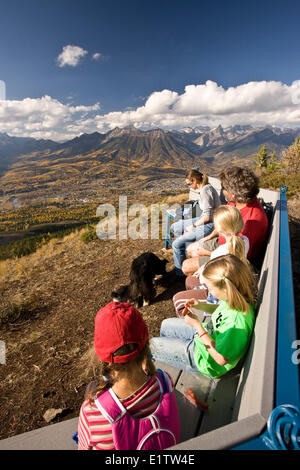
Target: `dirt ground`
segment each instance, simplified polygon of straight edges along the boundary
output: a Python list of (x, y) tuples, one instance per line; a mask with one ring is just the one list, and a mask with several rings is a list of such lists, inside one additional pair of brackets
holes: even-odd
[[(51, 246), (18, 262), (7, 264), (6, 282), (0, 282), (2, 299), (21, 298), (32, 296), (35, 300), (35, 306), (30, 317), (4, 326), (0, 330), (0, 339), (6, 343), (6, 365), (0, 365), (0, 439), (48, 425), (42, 415), (51, 408), (64, 410), (53, 422), (57, 422), (77, 416), (82, 402), (86, 386), (94, 377), (93, 371), (87, 371), (86, 354), (93, 342), (94, 317), (99, 309), (111, 300), (110, 293), (115, 286), (127, 283), (131, 261), (142, 252), (151, 251), (162, 257), (160, 249), (165, 245), (163, 241), (155, 240), (93, 241), (87, 244), (80, 242), (79, 236), (68, 236), (65, 241), (52, 242)], [(158, 335), (162, 319), (175, 315), (171, 296), (184, 288), (182, 281), (173, 282), (171, 277), (165, 284), (158, 286), (155, 303), (140, 309), (149, 327), (150, 336)], [(300, 277), (300, 265), (299, 246), (300, 224), (295, 218), (290, 225), (294, 264), (295, 296), (297, 307), (300, 303), (298, 288)], [(172, 258), (169, 254), (168, 272), (173, 268)], [(299, 338), (300, 315), (297, 309)]]
[[(165, 245), (162, 241), (144, 240), (104, 241), (96, 240), (84, 245), (75, 237), (63, 243), (58, 242), (51, 254), (40, 253), (40, 267), (32, 260), (22, 267), (18, 279), (1, 286), (2, 297), (7, 299), (30, 295), (37, 299), (36, 308), (29, 319), (5, 325), (0, 331), (0, 339), (6, 343), (6, 364), (0, 366), (0, 439), (8, 437), (47, 425), (43, 416), (48, 408), (64, 410), (53, 422), (78, 416), (87, 383), (94, 378), (93, 371), (87, 374), (87, 362), (83, 356), (93, 343), (94, 318), (98, 310), (111, 300), (110, 293), (115, 286), (127, 283), (131, 261), (138, 255), (145, 251), (152, 251), (162, 258), (160, 249)], [(184, 287), (180, 282), (167, 286), (157, 285), (157, 296), (154, 304), (140, 309), (148, 325), (151, 336), (159, 335), (160, 325), (163, 319), (174, 315), (172, 296)], [(173, 267), (171, 255), (167, 268), (169, 272)]]

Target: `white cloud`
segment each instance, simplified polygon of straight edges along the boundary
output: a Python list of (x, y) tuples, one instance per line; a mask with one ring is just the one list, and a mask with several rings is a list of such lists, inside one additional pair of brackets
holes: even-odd
[(155, 91), (148, 97), (143, 106), (105, 114), (100, 114), (100, 107), (99, 102), (91, 106), (64, 104), (48, 95), (37, 99), (27, 98), (21, 101), (12, 101), (8, 100), (0, 102), (0, 131), (11, 135), (50, 138), (54, 140), (67, 140), (83, 133), (100, 132), (105, 132), (116, 127), (123, 127), (129, 125), (134, 125), (139, 128), (148, 128), (159, 127), (169, 129), (177, 129), (183, 127), (194, 127), (200, 125), (206, 125), (213, 127), (221, 124), (225, 127), (236, 124), (271, 125), (286, 127), (300, 127), (300, 81), (293, 82), (290, 86), (279, 82), (272, 81), (250, 82), (226, 89), (211, 80), (203, 84), (186, 86), (182, 94), (169, 90)]
[(300, 107), (298, 103), (300, 94), (300, 81), (294, 82), (291, 86), (273, 81), (250, 82), (226, 89), (212, 81), (208, 81), (204, 84), (185, 86), (185, 92), (181, 94), (167, 90), (151, 93), (144, 106), (122, 112), (116, 112), (96, 117), (95, 121), (99, 130), (110, 129), (116, 126), (121, 127), (128, 124), (132, 124), (138, 127), (152, 127), (175, 128), (190, 126), (205, 125), (214, 126), (221, 124), (225, 126), (229, 125), (240, 124), (290, 126), (300, 126)]
[(93, 115), (100, 110), (100, 105), (97, 103), (91, 106), (74, 106), (64, 104), (57, 100), (46, 95), (41, 98), (34, 99), (28, 98), (21, 101), (11, 100), (7, 100), (0, 103), (0, 126), (1, 132), (6, 132), (11, 135), (39, 138), (50, 138), (56, 140), (63, 140), (74, 137), (82, 132), (81, 127), (88, 130), (92, 122), (88, 123), (85, 116)]
[(96, 54), (95, 52), (92, 56), (92, 59), (96, 61), (98, 61), (101, 57), (102, 54), (98, 52)]
[(71, 66), (74, 67), (78, 65), (80, 61), (81, 58), (85, 56), (89, 52), (78, 46), (70, 45), (66, 45), (68, 46), (64, 46), (62, 51), (57, 58), (57, 62), (59, 67)]
[(213, 115), (238, 113), (245, 112), (266, 112), (285, 107), (291, 105), (291, 95), (289, 87), (279, 82), (270, 81), (250, 82), (234, 87), (229, 87), (226, 91), (222, 86), (218, 86), (215, 82), (208, 80), (204, 85), (190, 85), (185, 87), (185, 92), (179, 99), (174, 108), (175, 112), (186, 115), (213, 114)]

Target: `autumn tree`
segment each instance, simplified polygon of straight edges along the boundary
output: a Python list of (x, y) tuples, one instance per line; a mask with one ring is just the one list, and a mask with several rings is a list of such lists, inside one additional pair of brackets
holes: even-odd
[(300, 136), (298, 136), (295, 140), (293, 144), (284, 151), (283, 151), (282, 155), (284, 166), (286, 167), (287, 173), (298, 173), (300, 170)]

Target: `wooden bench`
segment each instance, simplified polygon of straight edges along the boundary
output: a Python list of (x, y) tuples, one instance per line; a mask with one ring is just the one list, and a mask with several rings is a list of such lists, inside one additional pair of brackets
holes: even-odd
[[(296, 338), (294, 302), (286, 198), (285, 194), (265, 190), (261, 190), (259, 196), (273, 205), (274, 211), (265, 254), (260, 273), (256, 324), (251, 344), (243, 362), (223, 377), (214, 381), (200, 375), (184, 372), (162, 363), (156, 365), (169, 372), (173, 379), (179, 409), (181, 425), (180, 443), (171, 450), (232, 449), (259, 449), (284, 448), (282, 435), (294, 433), (297, 437), (285, 445), (294, 448), (300, 445), (299, 432), (299, 381), (297, 360), (293, 359)], [(0, 441), (0, 449), (76, 449), (76, 445), (72, 438), (77, 429), (78, 417), (70, 420), (52, 425)], [(202, 413), (184, 397), (184, 392), (190, 386), (202, 399), (208, 402), (208, 410)], [(210, 178), (211, 183), (220, 190), (219, 181), (214, 178)], [(279, 418), (284, 416), (284, 429)]]

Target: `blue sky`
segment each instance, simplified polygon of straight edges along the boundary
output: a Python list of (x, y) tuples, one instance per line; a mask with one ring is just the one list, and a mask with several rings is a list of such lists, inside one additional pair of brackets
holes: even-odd
[(0, 80), (6, 84), (6, 101), (0, 101), (0, 131), (13, 135), (24, 135), (62, 140), (84, 132), (106, 131), (116, 126), (132, 124), (142, 128), (152, 127), (179, 128), (186, 126), (246, 123), (262, 125), (300, 126), (299, 97), (300, 81), (300, 39), (299, 28), (300, 4), (297, 0), (275, 1), (264, 0), (242, 1), (158, 1), (116, 0), (112, 2), (100, 0), (53, 1), (33, 0), (2, 0), (0, 14)]

